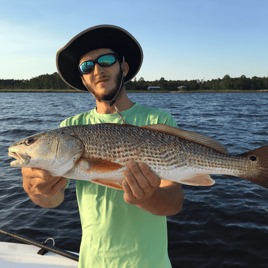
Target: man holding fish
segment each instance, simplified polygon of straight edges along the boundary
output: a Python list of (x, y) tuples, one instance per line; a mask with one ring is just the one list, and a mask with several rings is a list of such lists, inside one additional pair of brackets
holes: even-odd
[[(184, 195), (180, 184), (175, 182), (161, 179), (147, 164), (137, 161), (129, 160), (124, 171), (124, 179), (121, 184), (110, 181), (94, 180), (95, 183), (82, 180), (76, 180), (76, 189), (83, 234), (80, 250), (79, 267), (143, 267), (153, 267), (166, 268), (171, 266), (167, 251), (167, 235), (166, 216), (178, 214), (182, 207)], [(128, 124), (139, 126), (158, 124), (164, 124), (177, 127), (176, 122), (169, 113), (134, 103), (127, 96), (124, 84), (134, 78), (140, 69), (143, 59), (143, 53), (141, 47), (135, 38), (125, 30), (119, 27), (108, 25), (100, 25), (88, 29), (78, 34), (57, 52), (57, 66), (60, 76), (66, 83), (75, 88), (89, 91), (96, 99), (96, 108), (90, 111), (70, 117), (61, 123), (60, 127), (75, 125), (84, 125), (106, 123)], [(60, 176), (52, 176), (49, 172), (42, 169), (24, 167), (22, 171), (23, 177), (23, 187), (34, 203), (45, 208), (55, 208), (63, 202), (65, 190), (70, 180)], [(94, 166), (98, 173), (104, 172), (100, 165), (105, 166), (106, 172), (116, 169), (116, 165), (108, 161), (103, 161)]]

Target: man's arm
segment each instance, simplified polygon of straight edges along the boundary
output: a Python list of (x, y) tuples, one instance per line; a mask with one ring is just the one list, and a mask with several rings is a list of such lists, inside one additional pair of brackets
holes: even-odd
[(63, 202), (64, 198), (64, 194), (67, 183), (67, 179), (63, 177), (54, 177), (50, 175), (47, 171), (39, 169), (33, 168), (22, 168), (23, 182), (23, 187), (26, 192), (34, 203), (44, 208), (54, 208), (58, 206)]
[(124, 174), (127, 180), (123, 181), (124, 195), (124, 199), (127, 203), (135, 205), (153, 214), (163, 216), (169, 216), (177, 214), (181, 209), (183, 204), (184, 194), (181, 185), (177, 183), (164, 180), (162, 180), (151, 170), (149, 166), (143, 163), (138, 163), (130, 160), (127, 164), (127, 169)]

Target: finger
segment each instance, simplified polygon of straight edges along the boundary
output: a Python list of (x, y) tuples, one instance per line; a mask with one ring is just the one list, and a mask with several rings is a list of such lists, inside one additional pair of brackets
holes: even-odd
[(52, 187), (51, 195), (54, 195), (64, 187), (65, 188), (67, 184), (67, 179), (63, 177), (59, 177), (59, 179)]
[(23, 183), (23, 187), (26, 192), (29, 193), (36, 195), (41, 195), (52, 196), (58, 192), (67, 182), (67, 179), (62, 177), (55, 177), (53, 180), (49, 181), (45, 181), (44, 179), (40, 178), (35, 178), (28, 180), (24, 180)]
[(53, 180), (55, 177), (51, 175), (48, 171), (40, 169), (36, 169), (35, 168), (34, 173), (36, 176), (37, 177), (43, 179), (47, 181)]
[(25, 168), (25, 167), (21, 169), (21, 172), (23, 176), (23, 178), (30, 178), (35, 176), (33, 175), (34, 173), (34, 169), (32, 168), (27, 168), (29, 167)]
[(133, 194), (130, 187), (125, 179), (122, 183), (123, 188), (124, 192), (128, 195), (133, 195)]
[(143, 175), (147, 180), (151, 187), (159, 187), (161, 180), (159, 176), (153, 171), (151, 169), (148, 165), (142, 162), (139, 162), (137, 163)]
[(136, 199), (131, 190), (131, 189), (128, 184), (126, 180), (125, 179), (122, 183), (123, 188), (124, 192), (124, 198), (125, 202), (129, 203), (130, 204), (135, 204)]
[(141, 198), (145, 195), (144, 194), (143, 190), (142, 190), (137, 182), (136, 178), (133, 176), (132, 172), (128, 169), (127, 168), (124, 172), (125, 177), (129, 187), (133, 195), (137, 198)]
[(54, 196), (52, 195), (56, 194), (55, 190), (53, 190), (54, 186), (58, 184), (61, 181), (62, 177), (55, 177), (53, 180), (49, 181), (45, 181), (41, 180), (41, 181), (39, 180), (40, 183), (36, 185), (36, 190), (41, 194), (49, 196)]
[(39, 178), (48, 181), (48, 180), (52, 180), (54, 177), (50, 175), (48, 171), (40, 169), (34, 168), (22, 168), (22, 173), (23, 177), (27, 178), (28, 179), (35, 178)]
[(133, 176), (130, 177), (130, 182), (132, 186), (132, 180), (131, 178), (134, 178), (136, 182), (141, 189), (145, 189), (150, 187), (150, 185), (147, 179), (143, 174), (139, 166), (139, 163), (136, 162), (132, 160), (133, 161), (129, 161), (126, 166), (128, 167)]

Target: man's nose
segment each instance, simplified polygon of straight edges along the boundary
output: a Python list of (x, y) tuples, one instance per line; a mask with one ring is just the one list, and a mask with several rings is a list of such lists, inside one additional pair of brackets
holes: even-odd
[(105, 72), (103, 67), (102, 67), (98, 64), (96, 62), (94, 70), (94, 75), (99, 75)]

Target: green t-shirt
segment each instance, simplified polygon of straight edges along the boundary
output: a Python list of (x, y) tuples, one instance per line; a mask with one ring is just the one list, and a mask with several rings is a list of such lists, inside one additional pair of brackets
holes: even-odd
[[(128, 268), (132, 267), (139, 268), (170, 268), (171, 264), (168, 256), (167, 247), (167, 225), (165, 216), (158, 216), (148, 212), (136, 206), (126, 203), (123, 198), (124, 191), (110, 188), (87, 181), (76, 180), (76, 190), (82, 229), (82, 239), (80, 249), (79, 268)], [(167, 112), (160, 110), (143, 106), (136, 103), (129, 109), (121, 113), (127, 123), (138, 126), (154, 124), (166, 124), (171, 126), (178, 127), (172, 116)], [(69, 118), (62, 122), (60, 127), (75, 125), (84, 125), (102, 123), (123, 123), (118, 114), (98, 114), (96, 108), (90, 111)]]

